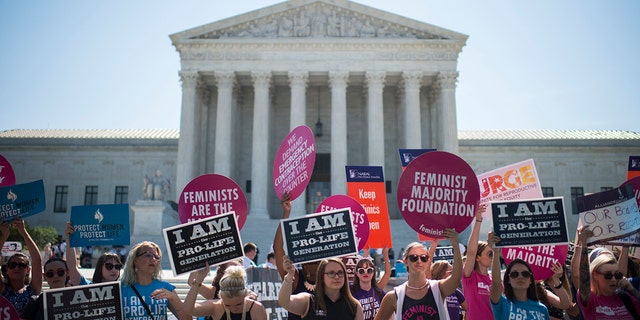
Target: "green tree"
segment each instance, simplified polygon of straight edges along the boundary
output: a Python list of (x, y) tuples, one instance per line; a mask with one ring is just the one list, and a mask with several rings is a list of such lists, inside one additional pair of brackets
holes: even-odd
[[(56, 229), (52, 226), (45, 227), (43, 226), (38, 226), (32, 229), (25, 220), (25, 226), (27, 231), (31, 236), (37, 245), (40, 250), (42, 250), (46, 243), (53, 243), (57, 242), (58, 238), (58, 234)], [(24, 244), (22, 236), (18, 233), (16, 229), (12, 227), (10, 234), (7, 241), (16, 241), (20, 242)]]

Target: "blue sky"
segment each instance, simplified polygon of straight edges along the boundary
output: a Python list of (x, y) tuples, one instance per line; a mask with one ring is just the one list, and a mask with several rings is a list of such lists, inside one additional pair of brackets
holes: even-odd
[[(453, 0), (360, 0), (359, 3), (468, 35), (467, 43), (459, 57), (459, 81), (456, 95), (459, 130), (514, 129), (621, 130), (640, 131), (639, 49), (640, 45), (640, 1), (630, 0), (499, 1)], [(281, 1), (253, 0), (229, 1), (157, 1), (144, 0), (74, 1), (26, 1), (0, 0), (0, 42), (2, 46), (0, 64), (0, 130), (19, 129), (90, 129), (179, 128), (181, 92), (178, 75), (180, 58), (168, 38), (171, 34), (274, 4)]]

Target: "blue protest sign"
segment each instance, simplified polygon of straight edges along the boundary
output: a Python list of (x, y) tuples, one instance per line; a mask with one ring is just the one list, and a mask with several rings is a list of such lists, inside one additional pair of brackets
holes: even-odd
[(70, 243), (71, 247), (90, 246), (119, 245), (130, 245), (129, 208), (128, 204), (110, 204), (108, 205), (99, 205), (77, 206), (72, 207), (70, 221), (72, 222), (75, 232), (70, 235)]
[(12, 185), (13, 186), (0, 187), (0, 218), (4, 218), (6, 222), (13, 220), (16, 216), (27, 217), (43, 211), (46, 209), (46, 205), (43, 180), (38, 180), (29, 183)]

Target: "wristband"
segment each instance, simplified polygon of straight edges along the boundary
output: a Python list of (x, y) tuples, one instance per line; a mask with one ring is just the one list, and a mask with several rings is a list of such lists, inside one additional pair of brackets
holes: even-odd
[(476, 218), (476, 222), (483, 222), (483, 220), (477, 220)]

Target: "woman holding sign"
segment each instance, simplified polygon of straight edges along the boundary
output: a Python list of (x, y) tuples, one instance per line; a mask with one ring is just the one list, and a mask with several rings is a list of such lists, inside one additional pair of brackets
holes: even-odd
[[(67, 287), (72, 285), (69, 282), (69, 270), (67, 267), (67, 262), (61, 258), (52, 258), (47, 261), (44, 266), (44, 277), (50, 289), (58, 289)], [(21, 313), (21, 319), (28, 320), (41, 320), (45, 319), (44, 300), (42, 292), (40, 295), (31, 297), (30, 301), (26, 305)]]
[(385, 271), (383, 276), (378, 282), (376, 279), (376, 271), (372, 259), (369, 257), (362, 257), (356, 264), (355, 270), (356, 276), (351, 287), (352, 292), (354, 297), (360, 301), (364, 311), (364, 320), (370, 320), (374, 319), (375, 315), (378, 311), (380, 307), (381, 301), (385, 294), (384, 289), (390, 277), (390, 264), (388, 252), (390, 248), (384, 248), (383, 252)]
[(161, 251), (158, 245), (154, 242), (144, 241), (134, 246), (127, 257), (124, 270), (121, 281), (122, 285), (122, 300), (124, 319), (153, 320), (167, 320), (167, 307), (179, 320), (192, 320), (191, 316), (184, 312), (182, 302), (178, 296), (173, 285), (167, 282), (160, 280), (162, 270), (161, 265)]
[[(580, 255), (580, 262), (579, 266), (580, 274), (580, 285), (578, 291), (578, 303), (586, 320), (597, 319), (610, 319), (623, 320), (640, 319), (640, 302), (633, 296), (629, 294), (624, 290), (617, 290), (630, 284), (620, 270), (617, 262), (614, 256), (607, 254), (603, 254), (596, 256), (590, 263), (586, 249), (582, 246), (576, 246), (575, 255)], [(580, 243), (585, 244), (587, 243), (586, 239), (593, 236), (593, 232), (587, 227), (578, 228), (578, 235)]]
[(192, 272), (189, 279), (192, 279), (191, 286), (184, 303), (186, 313), (197, 317), (206, 316), (210, 316), (214, 319), (229, 320), (235, 319), (250, 320), (266, 320), (267, 316), (266, 309), (261, 303), (250, 297), (251, 292), (246, 286), (246, 272), (243, 266), (234, 265), (227, 267), (219, 283), (220, 299), (212, 300), (210, 299), (198, 304), (196, 300), (198, 293), (198, 289), (209, 272), (209, 265), (195, 272)]
[[(513, 260), (507, 267), (504, 277), (501, 281), (500, 248), (493, 248), (494, 256), (492, 267), (492, 280), (490, 292), (490, 297), (495, 320), (520, 318), (523, 314), (532, 319), (545, 320), (550, 320), (548, 309), (543, 304), (538, 301), (532, 269), (524, 260), (518, 259)], [(492, 232), (490, 232), (488, 242), (491, 247), (501, 239)], [(503, 282), (504, 281), (504, 295), (503, 292)]]
[(381, 307), (374, 320), (390, 320), (395, 312), (395, 320), (419, 319), (428, 320), (449, 320), (448, 313), (445, 301), (446, 297), (453, 293), (459, 284), (462, 272), (462, 259), (458, 239), (458, 233), (453, 229), (444, 229), (443, 236), (450, 240), (454, 250), (454, 262), (451, 276), (441, 280), (431, 280), (425, 278), (425, 272), (429, 258), (428, 251), (422, 243), (414, 242), (407, 246), (404, 259), (408, 272), (408, 280), (404, 283), (386, 294), (382, 301)]
[(316, 279), (316, 287), (313, 294), (304, 292), (296, 294), (292, 294), (292, 286), (296, 270), (291, 260), (285, 255), (283, 266), (287, 273), (283, 280), (278, 297), (278, 303), (288, 311), (293, 314), (300, 315), (304, 319), (359, 320), (363, 320), (363, 310), (361, 305), (358, 300), (353, 297), (349, 289), (349, 285), (346, 279), (347, 272), (344, 264), (341, 259), (334, 258), (324, 259), (319, 263)]
[(466, 320), (481, 320), (490, 319), (494, 316), (491, 308), (490, 297), (491, 276), (488, 271), (493, 262), (494, 252), (487, 242), (479, 241), (479, 235), (484, 212), (487, 208), (487, 204), (481, 204), (478, 208), (474, 225), (468, 241), (466, 258), (463, 269), (462, 283), (463, 291), (468, 307), (466, 314)]

